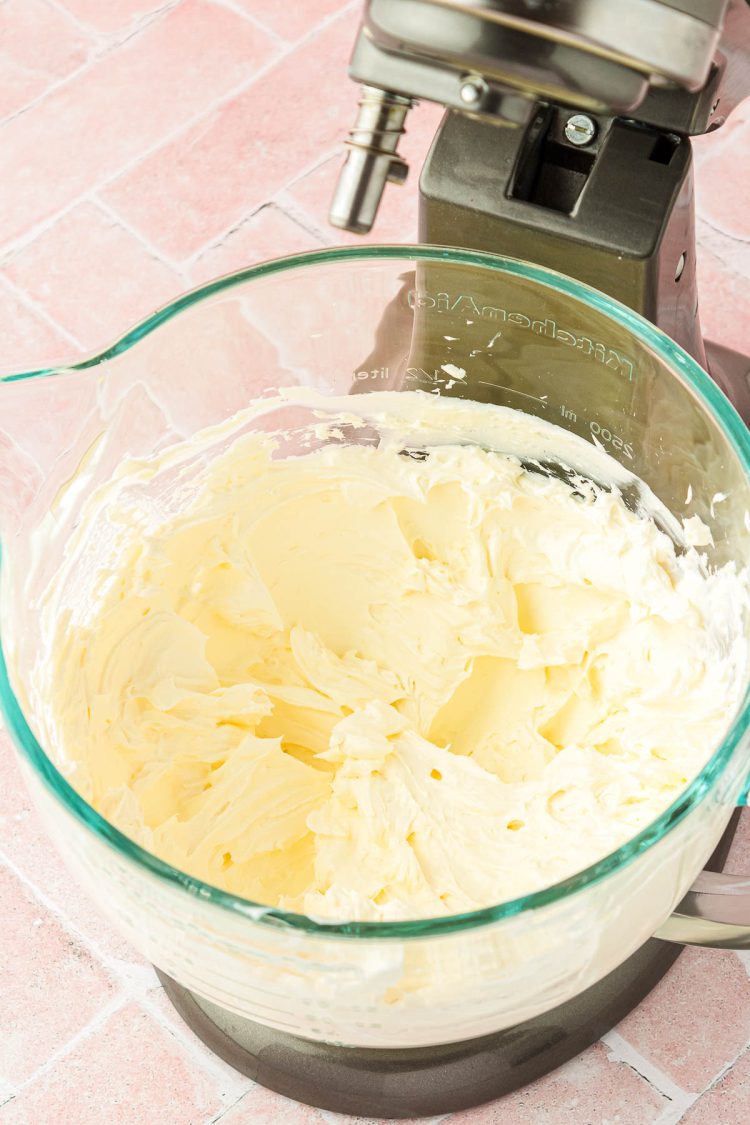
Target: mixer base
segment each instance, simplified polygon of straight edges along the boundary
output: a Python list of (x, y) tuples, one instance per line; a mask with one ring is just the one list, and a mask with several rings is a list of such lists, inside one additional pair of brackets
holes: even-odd
[(563, 1064), (608, 1031), (647, 995), (677, 958), (682, 948), (653, 939), (602, 981), (565, 1004), (534, 1019), (486, 1037), (450, 1044), (397, 1050), (338, 1047), (306, 1040), (238, 1017), (183, 988), (157, 969), (158, 975), (172, 1004), (194, 1033), (221, 1059), (262, 1085), (288, 1097), (321, 1108), (364, 1117), (410, 1118), (435, 1115), (469, 1108), (511, 1092)]

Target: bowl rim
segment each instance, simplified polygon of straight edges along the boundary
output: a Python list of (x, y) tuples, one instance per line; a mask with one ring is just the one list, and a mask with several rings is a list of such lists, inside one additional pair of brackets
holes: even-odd
[[(193, 877), (150, 853), (102, 817), (67, 781), (43, 750), (31, 730), (11, 686), (0, 635), (0, 712), (21, 756), (70, 815), (106, 845), (162, 883), (257, 923), (323, 937), (403, 940), (459, 932), (497, 923), (526, 911), (545, 908), (591, 887), (635, 860), (681, 822), (712, 790), (750, 726), (750, 682), (722, 741), (700, 772), (656, 819), (614, 851), (580, 871), (545, 888), (478, 910), (436, 917), (387, 922), (325, 921), (254, 902)], [(478, 251), (426, 245), (381, 245), (325, 248), (266, 261), (197, 286), (152, 313), (109, 346), (73, 364), (31, 370), (0, 377), (0, 384), (81, 372), (104, 363), (131, 348), (162, 325), (198, 303), (241, 284), (291, 270), (340, 262), (429, 261), (474, 266), (530, 280), (582, 300), (634, 333), (655, 352), (698, 399), (727, 438), (746, 475), (750, 477), (750, 432), (720, 389), (694, 359), (657, 327), (615, 299), (566, 275), (521, 260)]]

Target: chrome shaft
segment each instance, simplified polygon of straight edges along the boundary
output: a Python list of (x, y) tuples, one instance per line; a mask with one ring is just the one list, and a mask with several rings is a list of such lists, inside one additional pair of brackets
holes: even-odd
[(335, 227), (362, 234), (369, 232), (374, 222), (386, 182), (403, 183), (408, 173), (408, 166), (396, 152), (408, 111), (414, 103), (413, 99), (369, 86), (362, 86), (357, 120), (347, 142), (347, 156), (340, 174), (329, 215), (329, 222)]

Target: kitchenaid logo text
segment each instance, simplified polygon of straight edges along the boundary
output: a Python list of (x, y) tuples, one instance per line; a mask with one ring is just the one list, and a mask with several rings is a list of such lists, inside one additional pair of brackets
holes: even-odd
[(632, 381), (635, 373), (634, 363), (628, 356), (603, 343), (562, 328), (552, 318), (535, 319), (523, 313), (489, 305), (481, 305), (470, 294), (463, 294), (453, 297), (445, 292), (434, 294), (418, 290), (410, 290), (407, 298), (410, 308), (433, 309), (438, 312), (450, 312), (487, 321), (498, 322), (551, 338), (563, 345), (580, 350), (583, 355), (590, 356), (605, 366)]

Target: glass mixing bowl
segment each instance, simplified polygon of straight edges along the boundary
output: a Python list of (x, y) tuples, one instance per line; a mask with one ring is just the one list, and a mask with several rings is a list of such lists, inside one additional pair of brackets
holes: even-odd
[[(2, 474), (2, 650), (0, 700), (28, 784), (56, 845), (102, 909), (153, 964), (199, 995), (239, 1015), (314, 1040), (355, 1046), (406, 1047), (469, 1039), (519, 1023), (561, 1003), (600, 979), (663, 927), (672, 938), (739, 945), (750, 941), (747, 896), (711, 894), (711, 876), (672, 920), (666, 921), (693, 883), (747, 789), (750, 698), (747, 692), (720, 746), (678, 800), (636, 838), (588, 869), (542, 891), (474, 913), (409, 922), (326, 924), (243, 900), (202, 883), (144, 851), (98, 815), (68, 784), (33, 733), (41, 727), (29, 683), (44, 627), (36, 608), (40, 594), (55, 573), (87, 496), (126, 456), (150, 454), (232, 414), (268, 389), (300, 384), (338, 395), (392, 389), (459, 395), (529, 411), (598, 444), (645, 481), (676, 518), (698, 515), (713, 527), (712, 564), (749, 559), (750, 434), (721, 393), (695, 362), (648, 322), (594, 290), (529, 264), (476, 253), (421, 247), (328, 250), (267, 263), (204, 286), (158, 312), (103, 353), (74, 366), (6, 376), (0, 383), (0, 470)], [(687, 916), (707, 912), (705, 902), (728, 905), (721, 922)], [(465, 368), (467, 379), (452, 380), (444, 365)]]

